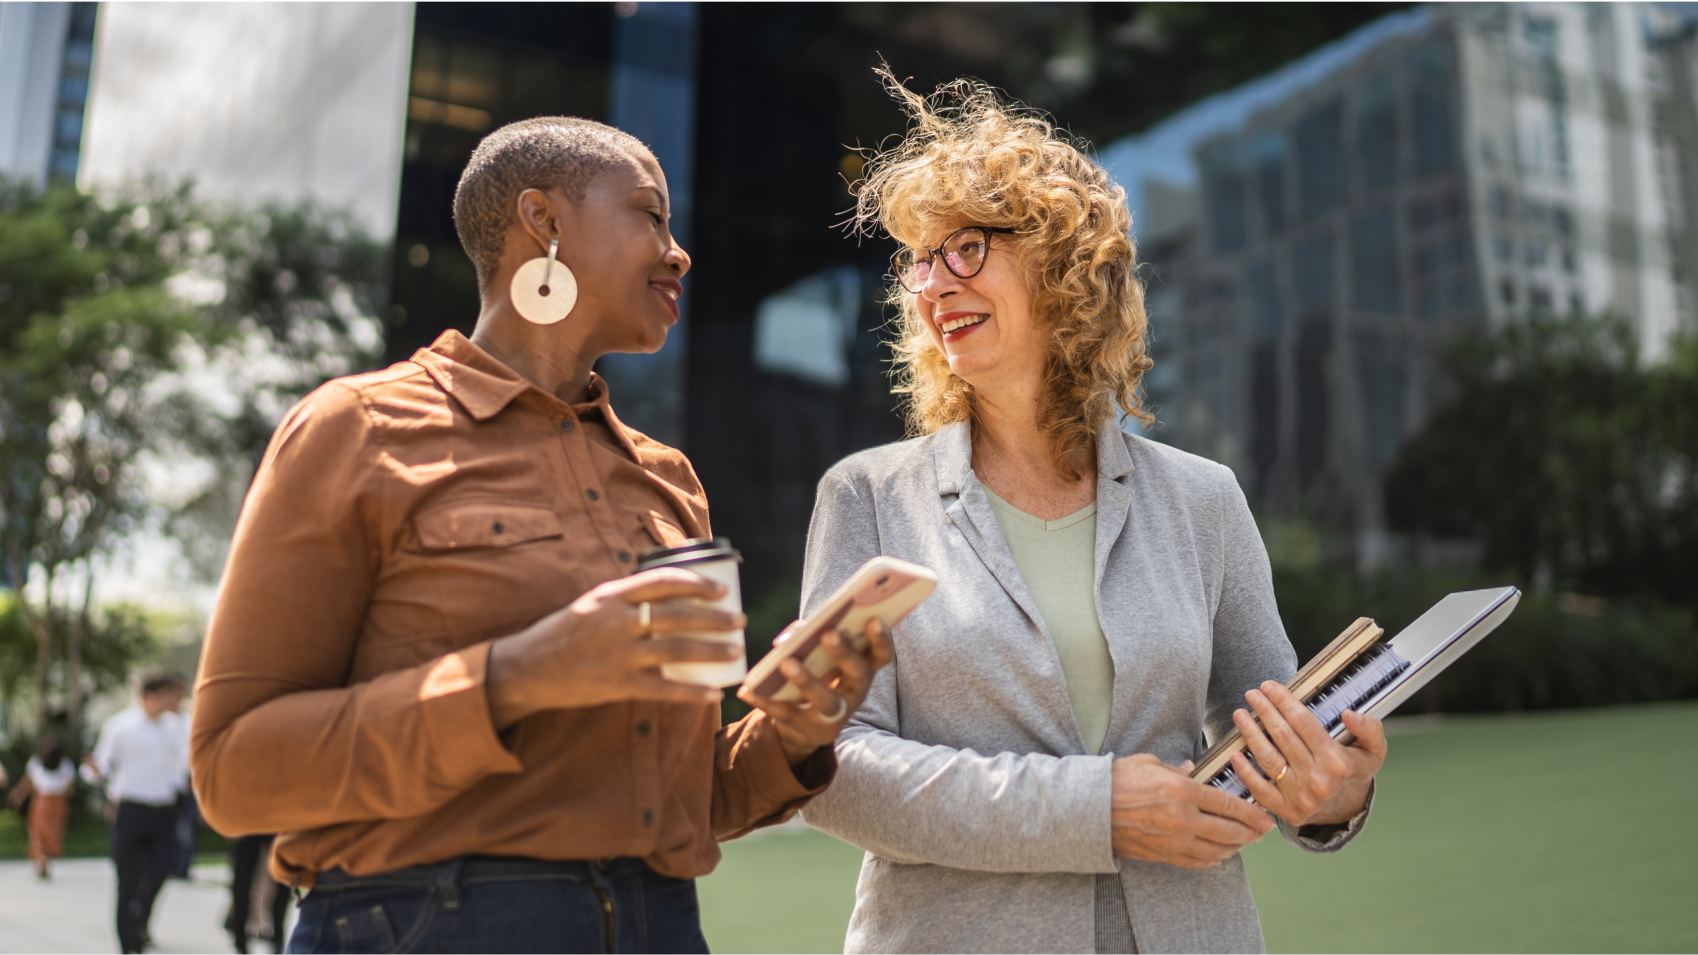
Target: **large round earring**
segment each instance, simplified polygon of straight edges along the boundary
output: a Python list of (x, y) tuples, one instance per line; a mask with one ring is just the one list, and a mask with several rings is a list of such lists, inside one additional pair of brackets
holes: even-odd
[(565, 319), (575, 306), (578, 290), (576, 279), (569, 268), (556, 260), (559, 242), (557, 238), (550, 241), (548, 255), (527, 261), (515, 272), (510, 287), (510, 300), (523, 319), (535, 324), (552, 325)]

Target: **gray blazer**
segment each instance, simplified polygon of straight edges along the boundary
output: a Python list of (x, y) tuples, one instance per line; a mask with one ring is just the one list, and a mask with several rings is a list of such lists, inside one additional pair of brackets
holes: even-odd
[[(867, 850), (845, 948), (851, 952), (1093, 952), (1097, 875), (1118, 872), (1139, 951), (1261, 951), (1264, 941), (1240, 857), (1202, 872), (1112, 856), (1110, 826), (1112, 756), (1151, 753), (1170, 765), (1195, 757), (1232, 726), (1230, 715), (1250, 686), (1294, 673), (1294, 655), (1278, 616), (1265, 548), (1230, 469), (1105, 425), (1099, 440), (1095, 575), (1096, 603), (1115, 669), (1112, 715), (1103, 755), (1087, 755), (1072, 714), (1057, 653), (995, 521), (986, 493), (970, 467), (970, 431), (963, 422), (931, 435), (861, 452), (837, 464), (822, 479), (808, 537), (801, 609), (810, 614), (866, 559), (882, 553), (928, 566), (941, 577), (938, 591), (894, 630), (895, 654), (837, 744), (840, 768), (834, 785), (803, 810), (809, 824)], [(1285, 837), (1311, 851), (1334, 851), (1355, 835), (1367, 811), (1322, 843), (1285, 828)]]

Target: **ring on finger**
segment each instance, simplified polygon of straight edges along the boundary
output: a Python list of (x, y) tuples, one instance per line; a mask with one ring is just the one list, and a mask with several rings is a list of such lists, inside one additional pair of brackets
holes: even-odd
[(837, 696), (838, 706), (836, 712), (829, 716), (816, 709), (814, 713), (815, 717), (826, 724), (837, 724), (846, 717), (848, 709), (847, 700), (841, 696)]
[(1273, 777), (1271, 781), (1276, 785), (1284, 778), (1291, 768), (1290, 764), (1288, 763), (1281, 769), (1277, 775)]
[(637, 621), (639, 633), (646, 634), (652, 631), (652, 607), (650, 602), (644, 601), (637, 604)]

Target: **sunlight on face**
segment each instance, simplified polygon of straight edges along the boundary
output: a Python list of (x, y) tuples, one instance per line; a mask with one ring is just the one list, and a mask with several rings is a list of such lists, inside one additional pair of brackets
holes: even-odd
[[(1040, 382), (1049, 348), (1048, 336), (1035, 325), (1031, 307), (1032, 294), (1029, 272), (1021, 262), (1011, 235), (992, 235), (982, 270), (969, 279), (958, 278), (936, 258), (918, 295), (918, 307), (932, 337), (945, 356), (953, 373), (982, 391)], [(935, 248), (962, 225), (950, 225), (927, 232), (927, 248)]]

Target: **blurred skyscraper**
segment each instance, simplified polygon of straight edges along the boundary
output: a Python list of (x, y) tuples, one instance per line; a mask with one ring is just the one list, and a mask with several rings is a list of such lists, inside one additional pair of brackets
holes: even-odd
[(394, 228), (413, 9), (408, 3), (102, 3), (95, 38), (95, 64), (78, 182), (85, 186), (112, 185), (148, 174), (195, 181), (200, 195), (251, 205), (267, 200), (311, 201), (348, 210), (375, 236), (387, 240)]
[(30, 183), (40, 188), (51, 178), (74, 182), (77, 175), (88, 87), (97, 4), (84, 2), (0, 2), (0, 174)]
[(1278, 512), (1306, 514), (1354, 535), (1358, 563), (1375, 564), (1385, 553), (1379, 477), (1443, 393), (1442, 344), (1456, 330), (1511, 321), (1531, 313), (1616, 313), (1633, 322), (1645, 358), (1656, 359), (1676, 329), (1696, 330), (1692, 282), (1698, 273), (1698, 144), (1692, 31), (1660, 4), (1437, 4), (1388, 17), (1264, 79), (1206, 101), (1138, 137), (1111, 144), (1101, 157), (1130, 191), (1149, 282), (1155, 368), (1147, 384), (1163, 424), (1152, 435), (1231, 465), (1248, 491)]

